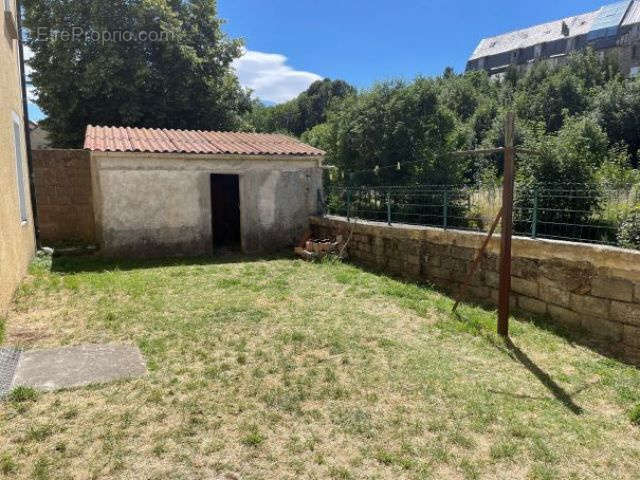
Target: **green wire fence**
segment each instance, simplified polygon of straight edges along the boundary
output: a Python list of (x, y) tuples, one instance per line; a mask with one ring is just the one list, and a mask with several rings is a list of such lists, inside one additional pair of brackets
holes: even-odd
[[(332, 185), (325, 189), (323, 208), (327, 214), (394, 224), (408, 224), (467, 230), (486, 231), (501, 207), (501, 189), (495, 186), (475, 185), (442, 185), (353, 187)], [(618, 189), (607, 189), (583, 185), (551, 184), (516, 185), (514, 205), (514, 233), (521, 236), (583, 242), (617, 245), (617, 234), (625, 212), (640, 205), (640, 188), (631, 186)]]

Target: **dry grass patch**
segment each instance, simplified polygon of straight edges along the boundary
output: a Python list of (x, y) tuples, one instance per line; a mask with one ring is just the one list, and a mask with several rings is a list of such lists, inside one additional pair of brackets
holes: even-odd
[(633, 409), (640, 401), (640, 372), (575, 344), (549, 330), (513, 320), (513, 346), (494, 336), (493, 313), (463, 305), (461, 321), (448, 315), (452, 300), (430, 289), (401, 282), (344, 264), (311, 264), (286, 258), (256, 259), (239, 257), (217, 261), (109, 262), (90, 259), (39, 259), (19, 293), (6, 323), (7, 342), (21, 342), (30, 348), (95, 341), (134, 341), (143, 349), (151, 373), (147, 379), (39, 395), (31, 400), (0, 403), (0, 472), (9, 478), (184, 478), (290, 479), (558, 478), (637, 478), (640, 474), (640, 430), (633, 422)]

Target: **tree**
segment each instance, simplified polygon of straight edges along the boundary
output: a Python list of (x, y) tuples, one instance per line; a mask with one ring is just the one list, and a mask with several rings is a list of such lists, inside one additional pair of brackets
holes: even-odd
[(475, 112), (480, 105), (485, 103), (489, 98), (497, 96), (497, 84), (491, 80), (485, 71), (475, 71), (460, 75), (456, 75), (446, 71), (439, 84), (439, 91), (440, 101), (463, 121), (468, 120)]
[(328, 109), (332, 103), (356, 93), (356, 89), (343, 80), (322, 79), (312, 83), (307, 90), (294, 99), (284, 103), (270, 107), (259, 105), (247, 116), (247, 122), (253, 124), (255, 130), (261, 132), (288, 132), (298, 137), (304, 132), (326, 121)]
[(586, 89), (591, 89), (601, 87), (620, 76), (618, 60), (615, 54), (605, 54), (602, 58), (593, 48), (589, 48), (581, 52), (574, 52), (570, 54), (566, 70), (580, 79)]
[(518, 189), (516, 199), (516, 224), (519, 231), (529, 229), (535, 201), (537, 203), (539, 226), (539, 233), (548, 235), (569, 237), (573, 235), (600, 240), (597, 236), (602, 233), (598, 228), (588, 229), (593, 212), (600, 205), (600, 190), (597, 180), (598, 169), (612, 156), (616, 156), (616, 151), (609, 151), (609, 141), (606, 134), (591, 116), (567, 118), (561, 129), (556, 134), (546, 135), (541, 124), (529, 125), (526, 129), (524, 142), (525, 146), (542, 154), (520, 156), (517, 177)]
[(609, 82), (598, 95), (595, 102), (595, 112), (599, 122), (607, 133), (611, 141), (615, 143), (623, 143), (628, 149), (628, 153), (632, 156), (635, 166), (638, 167), (638, 152), (640, 148), (640, 82), (637, 78), (633, 80), (617, 81)]
[(545, 122), (547, 132), (552, 133), (557, 131), (562, 127), (565, 111), (572, 115), (583, 113), (588, 107), (588, 97), (585, 87), (584, 82), (567, 67), (552, 70), (546, 63), (541, 63), (534, 66), (522, 79), (517, 85), (514, 100), (518, 116), (525, 119)]
[(324, 127), (320, 133), (314, 128), (314, 138), (328, 143), (318, 145), (328, 152), (327, 162), (336, 165), (342, 172), (359, 172), (351, 178), (344, 179), (358, 185), (375, 184), (457, 183), (461, 180), (464, 169), (463, 164), (448, 157), (447, 152), (458, 147), (456, 140), (455, 119), (452, 113), (439, 102), (437, 82), (429, 79), (419, 78), (409, 85), (402, 82), (388, 82), (379, 84), (357, 96), (348, 97), (328, 114), (328, 132)]
[(243, 91), (230, 67), (231, 62), (241, 54), (241, 42), (226, 37), (222, 32), (215, 0), (95, 0), (88, 2), (77, 0), (24, 0), (25, 14), (24, 24), (28, 31), (27, 45), (35, 52), (30, 64), (34, 70), (32, 81), (38, 96), (38, 104), (47, 116), (43, 123), (56, 147), (76, 147), (81, 146), (87, 124), (159, 128), (225, 130), (238, 128), (241, 124), (241, 115), (251, 108), (248, 92)]

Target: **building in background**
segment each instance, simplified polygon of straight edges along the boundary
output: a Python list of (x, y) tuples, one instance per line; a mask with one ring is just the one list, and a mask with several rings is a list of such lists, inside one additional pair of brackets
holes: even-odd
[(25, 273), (35, 251), (34, 220), (32, 212), (27, 151), (27, 139), (25, 135), (25, 119), (20, 46), (18, 41), (19, 35), (19, 25), (16, 0), (3, 0), (2, 7), (3, 11), (0, 20), (0, 105), (0, 315), (4, 314), (15, 289)]
[(640, 0), (628, 0), (604, 6), (598, 10), (570, 17), (481, 40), (479, 44), (467, 62), (467, 71), (478, 70), (487, 70), (491, 76), (503, 74), (511, 65), (525, 71), (536, 62), (544, 61), (556, 66), (565, 62), (569, 53), (590, 47), (602, 55), (612, 54), (618, 59), (621, 71), (626, 75), (633, 76), (640, 74)]

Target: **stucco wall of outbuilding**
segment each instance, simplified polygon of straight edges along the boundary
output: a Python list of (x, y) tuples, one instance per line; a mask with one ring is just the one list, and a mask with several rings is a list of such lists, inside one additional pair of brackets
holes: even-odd
[(135, 152), (92, 152), (91, 165), (97, 235), (103, 254), (110, 256), (131, 256), (144, 257), (170, 255), (195, 256), (212, 254), (213, 250), (213, 237), (211, 215), (210, 174), (239, 174), (241, 236), (242, 250), (248, 253), (275, 250), (292, 245), (300, 239), (308, 225), (308, 217), (318, 209), (318, 193), (322, 186), (321, 157), (304, 157), (257, 155), (249, 156), (231, 155), (155, 154)]

